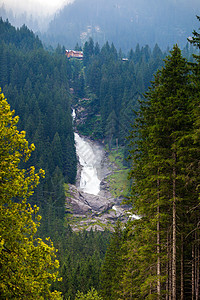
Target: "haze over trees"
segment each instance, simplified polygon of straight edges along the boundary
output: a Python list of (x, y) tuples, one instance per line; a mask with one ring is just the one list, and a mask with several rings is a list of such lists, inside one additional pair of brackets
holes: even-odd
[(131, 48), (135, 48), (138, 42), (142, 46), (149, 45), (152, 49), (157, 42), (163, 51), (177, 42), (182, 49), (185, 46), (186, 40), (191, 34), (193, 28), (196, 28), (198, 24), (194, 16), (199, 15), (199, 0), (165, 0), (161, 1), (153, 0), (145, 1), (147, 0), (74, 0), (72, 3), (67, 5), (48, 18), (42, 17), (39, 13), (37, 16), (35, 6), (32, 15), (25, 12), (18, 16), (12, 9), (7, 7), (6, 3), (0, 7), (0, 14), (4, 20), (8, 19), (15, 26), (19, 27), (25, 24), (35, 32), (43, 32), (40, 36), (47, 46), (52, 44), (55, 48), (58, 43), (65, 46), (68, 49), (73, 49), (77, 42), (83, 46), (86, 41), (91, 37), (102, 46), (109, 40), (110, 45), (113, 42), (116, 48), (128, 52)]
[(152, 49), (157, 42), (163, 51), (168, 47), (172, 47), (174, 43), (179, 43), (179, 47), (184, 47), (187, 39), (191, 34), (192, 29), (197, 27), (195, 16), (199, 14), (199, 4), (198, 0), (194, 0), (190, 1), (182, 0), (177, 1), (173, 0), (165, 0), (161, 1), (153, 0), (108, 0), (75, 0), (74, 2), (66, 6), (56, 14), (54, 18), (50, 23), (48, 29), (42, 39), (47, 42), (55, 45), (58, 43), (63, 44), (69, 49), (73, 47), (77, 42), (82, 45), (91, 37), (102, 46), (108, 40), (110, 44), (113, 42), (116, 48), (128, 52), (131, 48), (135, 48), (138, 42), (142, 46), (149, 45)]

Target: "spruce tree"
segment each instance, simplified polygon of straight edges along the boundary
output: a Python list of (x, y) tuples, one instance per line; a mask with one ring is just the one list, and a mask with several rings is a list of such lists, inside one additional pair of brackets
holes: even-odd
[[(146, 95), (146, 99), (141, 105), (137, 121), (136, 130), (132, 133), (134, 141), (134, 149), (132, 152), (132, 168), (131, 177), (133, 178), (132, 195), (134, 212), (142, 217), (135, 225), (134, 231), (140, 230), (140, 235), (133, 239), (134, 244), (130, 249), (136, 253), (137, 260), (142, 262), (138, 267), (134, 282), (138, 282), (139, 286), (137, 288), (139, 297), (152, 297), (149, 295), (156, 295), (158, 299), (162, 299), (163, 295), (167, 292), (170, 298), (174, 300), (180, 297), (178, 286), (180, 284), (179, 277), (181, 249), (180, 235), (177, 229), (184, 223), (182, 206), (188, 201), (188, 189), (187, 178), (191, 175), (187, 172), (189, 163), (193, 163), (191, 155), (187, 154), (192, 146), (191, 134), (193, 130), (194, 116), (192, 108), (191, 80), (190, 79), (188, 66), (186, 60), (182, 56), (177, 44), (166, 59), (164, 68), (156, 74), (155, 79)], [(124, 279), (128, 276), (125, 271)], [(167, 281), (165, 282), (166, 272), (167, 274)], [(149, 272), (143, 272), (147, 268)], [(147, 240), (144, 246), (144, 240)]]
[(113, 300), (118, 299), (118, 289), (121, 278), (122, 264), (123, 263), (122, 258), (122, 249), (121, 249), (123, 242), (124, 238), (124, 234), (121, 227), (120, 223), (118, 222), (116, 226), (115, 231), (113, 235), (109, 246), (106, 253), (105, 259), (102, 266), (101, 270), (100, 283), (101, 294), (105, 300)]
[[(191, 205), (188, 210), (189, 212), (190, 227), (190, 232), (188, 232), (187, 237), (189, 241), (191, 246), (188, 250), (187, 255), (187, 259), (189, 267), (188, 269), (190, 276), (188, 279), (191, 281), (192, 299), (198, 299), (200, 292), (199, 280), (200, 272), (200, 241), (199, 243), (200, 228), (199, 223), (200, 225), (200, 209), (199, 205), (196, 200), (198, 196), (199, 192), (198, 184), (199, 180), (199, 156), (198, 154), (200, 145), (199, 144), (200, 123), (200, 119), (199, 115), (200, 111), (199, 107), (200, 85), (200, 55), (197, 54), (193, 55), (194, 63), (190, 63), (191, 70), (192, 72), (191, 76), (193, 84), (193, 90), (192, 88), (193, 98), (193, 112), (195, 120), (194, 123), (194, 129), (192, 137), (194, 143), (192, 148), (190, 152), (193, 157), (193, 164), (187, 166), (190, 172), (193, 185), (191, 189), (192, 193)], [(188, 41), (198, 49), (200, 49), (200, 33), (194, 30), (192, 39)], [(200, 18), (198, 15), (197, 18), (200, 22)], [(196, 192), (196, 197), (194, 196)]]

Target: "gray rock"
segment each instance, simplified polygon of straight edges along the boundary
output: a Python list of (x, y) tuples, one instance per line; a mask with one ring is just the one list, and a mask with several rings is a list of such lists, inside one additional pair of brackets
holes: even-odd
[[(107, 153), (102, 151), (101, 161), (99, 162), (99, 166), (97, 170), (98, 176), (101, 181), (100, 188), (100, 192), (96, 195), (85, 193), (79, 188), (80, 184), (81, 167), (78, 163), (78, 169), (77, 176), (76, 185), (69, 185), (69, 190), (67, 191), (66, 204), (66, 216), (68, 219), (68, 221), (74, 231), (78, 231), (82, 229), (91, 230), (91, 229), (96, 230), (102, 231), (106, 228), (113, 230), (115, 224), (118, 219), (125, 223), (128, 219), (128, 215), (125, 207), (120, 206), (122, 199), (117, 199), (112, 196), (110, 192), (109, 181), (107, 177), (111, 174), (116, 167), (114, 164), (109, 161)], [(90, 140), (90, 144), (94, 143), (94, 147), (101, 147), (102, 150), (102, 145)]]
[[(91, 229), (96, 230), (103, 231), (106, 227), (113, 231), (114, 226), (118, 218), (119, 219), (126, 222), (128, 218), (126, 211), (122, 207), (118, 205), (118, 199), (112, 198), (109, 192), (101, 190), (100, 195), (93, 195), (85, 193), (81, 191), (75, 186), (69, 184), (68, 196), (66, 198), (66, 211), (72, 215), (75, 221), (71, 223), (72, 228), (74, 231), (78, 231), (82, 229), (91, 230)], [(107, 193), (110, 197), (106, 197)], [(104, 194), (104, 196), (101, 195)]]

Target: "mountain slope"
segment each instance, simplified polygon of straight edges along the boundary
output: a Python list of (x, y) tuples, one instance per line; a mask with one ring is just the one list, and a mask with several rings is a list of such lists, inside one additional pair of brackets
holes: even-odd
[(102, 44), (107, 41), (114, 43), (117, 48), (122, 48), (125, 52), (137, 44), (153, 46), (157, 43), (163, 48), (170, 47), (177, 42), (182, 46), (186, 44), (186, 40), (196, 26), (196, 20), (195, 15), (200, 13), (200, 4), (195, 0), (188, 2), (184, 0), (163, 0), (162, 2), (157, 0), (108, 0), (75, 0), (73, 3), (66, 6), (55, 16), (54, 20), (50, 23), (44, 39), (51, 43), (58, 43), (63, 44), (68, 48), (73, 48), (76, 42), (83, 43), (90, 37)]

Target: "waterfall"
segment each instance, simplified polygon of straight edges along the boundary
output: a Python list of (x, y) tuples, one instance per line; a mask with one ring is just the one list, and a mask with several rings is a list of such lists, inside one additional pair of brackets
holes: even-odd
[[(75, 136), (76, 150), (82, 170), (81, 169), (80, 189), (87, 193), (91, 194), (96, 195), (99, 193), (100, 189), (100, 180), (98, 177), (98, 170), (101, 166), (101, 162), (103, 151), (101, 147), (95, 143), (88, 140), (82, 137), (77, 133), (74, 133)], [(72, 114), (73, 120), (76, 116), (74, 108)]]
[[(127, 207), (124, 208), (119, 205), (119, 200), (112, 197), (111, 193), (107, 190), (107, 186), (103, 188), (100, 193), (100, 186), (101, 180), (106, 178), (110, 173), (110, 169), (105, 166), (105, 155), (104, 151), (103, 146), (98, 143), (91, 140), (85, 137), (80, 136), (77, 132), (74, 133), (76, 148), (76, 152), (81, 166), (80, 179), (80, 184), (78, 189), (88, 194), (81, 194), (82, 198), (87, 200), (87, 205), (94, 211), (100, 212), (102, 208), (106, 208), (105, 212), (112, 207), (112, 211), (109, 215), (109, 223), (111, 214), (115, 221), (117, 217), (123, 218), (126, 220), (129, 218), (134, 219), (139, 219), (140, 216), (135, 215), (131, 212), (127, 212)], [(102, 212), (102, 221), (104, 224), (107, 223), (106, 218)], [(76, 113), (73, 108), (72, 115), (74, 121), (76, 117)], [(76, 203), (75, 207), (80, 205), (77, 199), (73, 201)], [(93, 197), (90, 195), (98, 195), (97, 197)], [(80, 212), (78, 209), (78, 215)], [(82, 199), (81, 204), (82, 206)]]
[(75, 109), (72, 110), (72, 114), (73, 122), (75, 120), (76, 116), (76, 114)]

